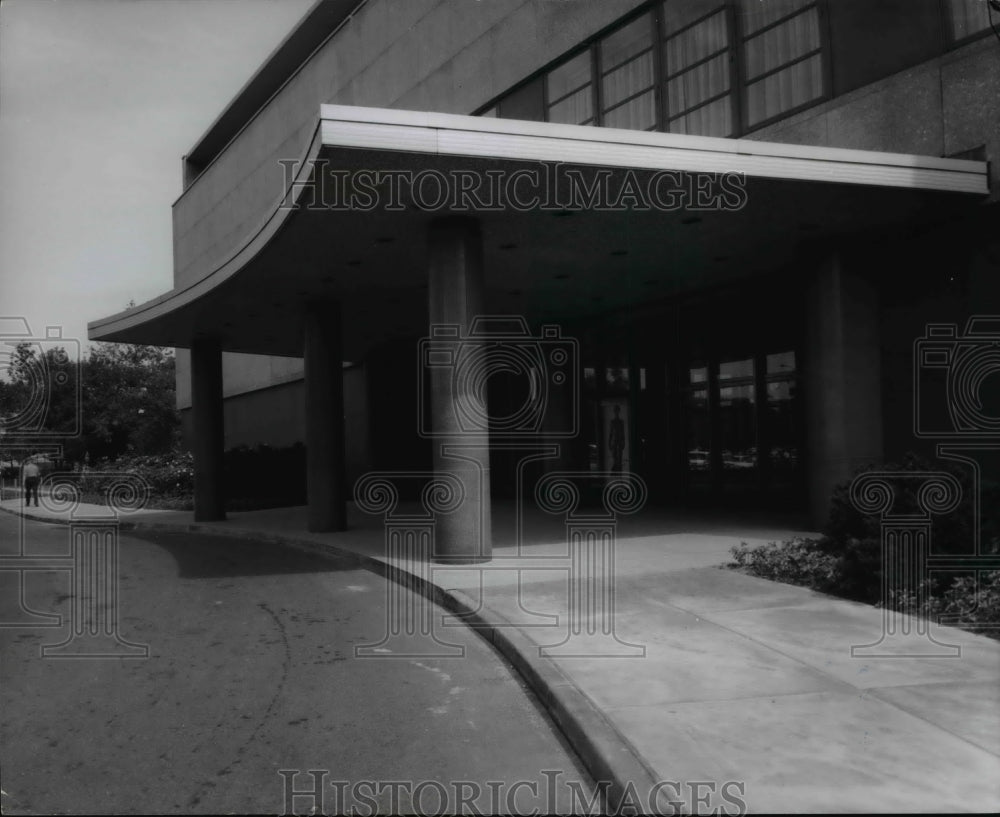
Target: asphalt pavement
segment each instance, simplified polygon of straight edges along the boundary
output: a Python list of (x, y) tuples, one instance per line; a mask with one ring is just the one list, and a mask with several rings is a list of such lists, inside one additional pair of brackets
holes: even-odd
[[(35, 612), (62, 615), (61, 627), (9, 626), (0, 629), (0, 802), (4, 814), (71, 813), (415, 812), (580, 812), (593, 800), (594, 785), (521, 678), (475, 633), (461, 625), (446, 630), (457, 657), (419, 655), (425, 639), (413, 638), (413, 655), (406, 657), (406, 633), (384, 649), (388, 592), (400, 603), (456, 623), (441, 609), (343, 558), (326, 558), (270, 544), (187, 533), (122, 532), (120, 542), (118, 630), (125, 642), (148, 646), (148, 658), (42, 658), (41, 648), (67, 639), (75, 593), (65, 558), (51, 570), (0, 572), (0, 622), (17, 624), (26, 618), (18, 597)], [(68, 554), (68, 528), (27, 521), (23, 536), (27, 556)], [(0, 514), (0, 555), (15, 555), (22, 535), (20, 518)]]

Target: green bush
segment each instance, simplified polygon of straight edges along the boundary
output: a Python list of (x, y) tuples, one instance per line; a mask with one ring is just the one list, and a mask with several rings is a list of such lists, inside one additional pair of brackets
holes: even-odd
[(834, 586), (837, 576), (838, 559), (822, 550), (819, 540), (798, 538), (781, 544), (773, 543), (752, 547), (745, 542), (732, 549), (734, 565), (760, 577), (805, 586), (822, 591), (828, 591)]
[[(745, 543), (732, 549), (733, 561), (730, 566), (763, 578), (799, 585), (857, 601), (881, 606), (883, 574), (881, 535), (882, 520), (878, 516), (865, 514), (855, 508), (850, 498), (850, 481), (835, 488), (829, 520), (820, 539), (796, 539), (752, 548)], [(931, 463), (909, 454), (898, 463), (886, 465), (877, 470), (899, 472), (900, 479), (887, 478), (894, 490), (893, 513), (905, 513), (917, 509), (916, 481), (904, 478), (908, 472), (947, 471), (955, 476), (962, 488), (962, 501), (953, 512), (932, 517), (932, 548), (935, 553), (969, 554), (973, 548), (975, 487), (968, 472), (944, 461)], [(926, 582), (923, 604), (919, 606), (915, 597), (888, 599), (893, 608), (958, 622), (977, 629), (1000, 624), (1000, 570), (977, 582), (974, 577), (942, 578)], [(1000, 485), (985, 481), (981, 487), (981, 537), (987, 551), (1000, 551), (1000, 523), (994, 510), (1000, 507)]]
[[(305, 504), (306, 498), (306, 458), (304, 445), (299, 444), (286, 448), (274, 449), (266, 445), (244, 446), (227, 450), (224, 461), (228, 510), (237, 511)], [(103, 504), (107, 502), (107, 492), (119, 473), (134, 474), (144, 480), (149, 490), (148, 508), (190, 510), (193, 506), (194, 480), (194, 462), (191, 453), (176, 451), (157, 455), (123, 455), (114, 460), (102, 460), (89, 469), (79, 472), (76, 479), (85, 501)]]

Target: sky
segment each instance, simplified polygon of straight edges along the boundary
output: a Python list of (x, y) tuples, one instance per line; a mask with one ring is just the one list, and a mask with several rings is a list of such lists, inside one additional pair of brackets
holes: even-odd
[(86, 323), (157, 296), (172, 288), (171, 204), (181, 194), (181, 160), (256, 69), (308, 9), (314, 0), (0, 0), (0, 318), (25, 317), (33, 336), (44, 338), (47, 326), (61, 327), (64, 338), (86, 344)]

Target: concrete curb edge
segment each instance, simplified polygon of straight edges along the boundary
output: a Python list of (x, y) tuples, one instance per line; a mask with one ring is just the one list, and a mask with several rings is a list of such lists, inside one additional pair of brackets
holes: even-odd
[[(657, 784), (657, 777), (641, 755), (588, 697), (547, 657), (540, 654), (540, 648), (518, 627), (487, 606), (480, 604), (460, 590), (443, 588), (398, 566), (392, 566), (380, 559), (337, 546), (281, 534), (195, 523), (145, 522), (136, 520), (120, 522), (120, 529), (208, 534), (278, 544), (323, 557), (335, 556), (415, 591), (452, 613), (485, 640), (513, 666), (549, 714), (598, 786), (602, 786), (606, 812), (613, 814), (642, 813), (629, 808), (630, 803), (645, 803)], [(68, 520), (47, 518), (9, 508), (0, 508), (6, 513), (37, 522), (68, 525)]]

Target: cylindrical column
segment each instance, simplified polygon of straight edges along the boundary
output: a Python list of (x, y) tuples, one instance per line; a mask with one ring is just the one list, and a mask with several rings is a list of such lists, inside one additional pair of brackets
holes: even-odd
[[(457, 510), (439, 519), (434, 559), (440, 562), (477, 562), (491, 559), (489, 435), (488, 422), (472, 428), (461, 426), (460, 415), (488, 418), (485, 388), (474, 394), (469, 390), (477, 378), (468, 376), (466, 369), (477, 365), (477, 351), (482, 348), (481, 340), (469, 335), (472, 320), (482, 313), (483, 291), (482, 239), (478, 222), (471, 218), (451, 217), (432, 221), (428, 236), (429, 314), (432, 337), (436, 328), (445, 325), (458, 327), (458, 335), (454, 340), (456, 366), (430, 366), (431, 423), (434, 472), (453, 474), (463, 485), (464, 500)], [(474, 412), (459, 410), (474, 405)]]
[(194, 521), (225, 520), (223, 383), (221, 346), (217, 339), (198, 339), (193, 342), (191, 349), (191, 368), (194, 470), (195, 474), (194, 497)]
[(308, 530), (316, 532), (346, 530), (344, 411), (342, 333), (340, 305), (334, 301), (308, 307), (305, 317), (304, 351), (306, 418)]
[(837, 484), (847, 480), (864, 466), (879, 462), (883, 456), (878, 295), (875, 289), (862, 275), (849, 270), (840, 255), (832, 255), (819, 265), (807, 289), (804, 375), (807, 472), (810, 512), (815, 525), (822, 525), (829, 515), (830, 499)]

